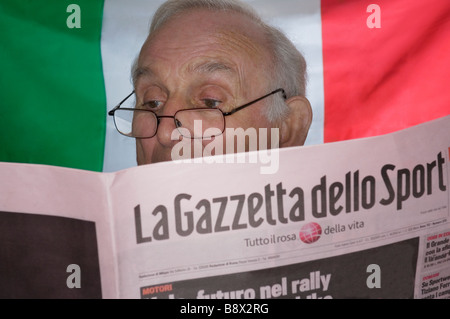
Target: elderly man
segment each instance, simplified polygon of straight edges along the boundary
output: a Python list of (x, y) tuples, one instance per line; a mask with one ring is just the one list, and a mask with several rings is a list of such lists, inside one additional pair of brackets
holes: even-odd
[[(261, 132), (268, 133), (268, 140), (273, 141), (273, 136), (276, 131), (276, 142), (266, 146), (290, 147), (303, 145), (311, 123), (312, 115), (311, 107), (305, 96), (305, 61), (293, 44), (278, 30), (264, 23), (250, 7), (236, 0), (169, 0), (158, 9), (153, 19), (149, 34), (133, 67), (134, 92), (128, 96), (135, 95), (135, 109), (122, 108), (123, 101), (109, 113), (115, 117), (116, 126), (120, 133), (136, 138), (137, 161), (139, 165), (164, 161), (174, 160), (174, 147), (184, 139), (192, 143), (199, 143), (204, 149), (210, 143), (216, 143), (211, 155), (239, 151), (236, 146), (229, 148), (230, 139), (236, 139), (236, 132), (247, 132), (251, 129), (257, 129), (257, 138), (261, 139)], [(249, 151), (255, 144), (257, 149), (266, 148), (260, 143), (251, 143), (249, 134), (242, 150)], [(205, 153), (188, 153), (189, 157), (201, 156)]]

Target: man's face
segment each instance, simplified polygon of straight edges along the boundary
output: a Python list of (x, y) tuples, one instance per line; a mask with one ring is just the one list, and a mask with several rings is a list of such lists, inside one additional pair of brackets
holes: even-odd
[[(261, 30), (244, 16), (234, 13), (219, 13), (202, 10), (193, 10), (172, 19), (165, 24), (143, 45), (139, 58), (135, 86), (138, 106), (142, 104), (151, 105), (158, 115), (172, 116), (180, 109), (192, 108), (194, 104), (217, 107), (226, 112), (268, 93), (268, 75), (271, 70), (270, 58), (265, 47)], [(172, 134), (176, 128), (173, 119), (162, 117), (155, 137), (147, 139), (137, 139), (137, 160), (139, 165), (172, 160), (171, 153), (173, 147), (182, 138), (173, 140)], [(265, 102), (261, 101), (226, 118), (226, 128), (268, 128), (272, 127), (263, 114), (262, 109)], [(218, 138), (227, 139), (224, 134)], [(210, 142), (205, 140), (203, 146)]]

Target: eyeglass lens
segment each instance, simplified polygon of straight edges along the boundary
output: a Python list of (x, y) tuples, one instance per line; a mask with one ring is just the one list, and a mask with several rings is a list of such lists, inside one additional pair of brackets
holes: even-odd
[[(225, 122), (224, 117), (221, 111), (217, 109), (191, 109), (187, 110), (181, 110), (176, 113), (173, 118), (176, 127), (181, 135), (188, 138), (210, 138), (222, 134), (225, 127)], [(158, 126), (158, 117), (152, 112), (143, 110), (117, 109), (114, 115), (114, 119), (117, 130), (122, 134), (130, 137), (141, 138), (148, 138), (152, 137), (156, 134)], [(168, 120), (173, 117), (160, 117), (159, 121)]]

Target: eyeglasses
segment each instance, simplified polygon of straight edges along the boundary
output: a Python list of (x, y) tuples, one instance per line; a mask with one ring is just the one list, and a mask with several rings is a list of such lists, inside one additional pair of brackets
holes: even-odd
[(217, 108), (191, 108), (178, 110), (173, 116), (163, 115), (164, 116), (157, 115), (153, 110), (121, 107), (136, 91), (132, 92), (107, 114), (113, 116), (116, 128), (119, 133), (126, 136), (140, 139), (151, 138), (155, 136), (162, 118), (172, 118), (179, 133), (184, 137), (195, 139), (206, 139), (221, 135), (225, 130), (225, 117), (229, 116), (257, 102), (277, 93), (281, 93), (284, 99), (287, 99), (284, 89), (280, 88), (265, 95), (257, 99), (236, 108), (229, 112), (224, 112)]

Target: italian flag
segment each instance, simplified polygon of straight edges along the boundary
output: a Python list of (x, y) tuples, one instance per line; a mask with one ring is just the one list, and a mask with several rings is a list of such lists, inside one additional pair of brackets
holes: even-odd
[[(114, 171), (136, 165), (134, 140), (118, 135), (107, 112), (132, 91), (130, 69), (147, 35), (151, 16), (163, 1), (157, 0), (0, 0), (0, 104), (0, 161), (46, 164), (97, 171)], [(282, 29), (306, 57), (309, 76), (307, 96), (313, 107), (314, 119), (307, 142), (308, 145), (352, 139), (389, 133), (450, 114), (450, 0), (283, 0), (248, 0), (264, 19)]]

